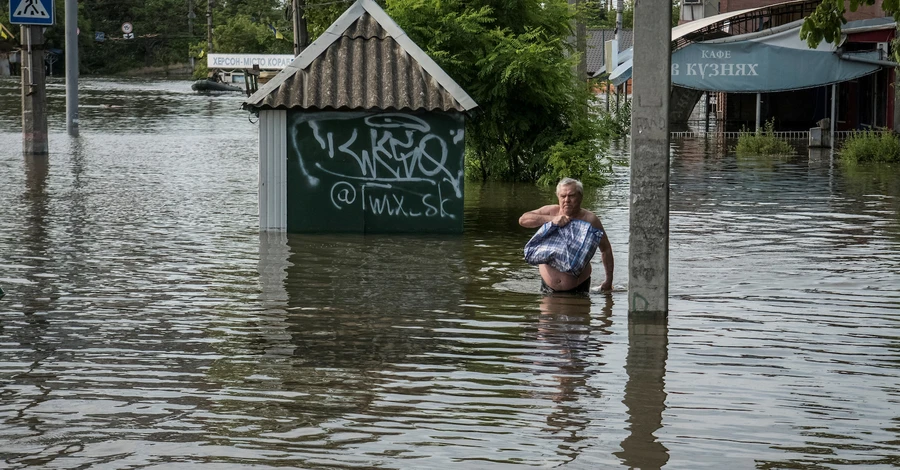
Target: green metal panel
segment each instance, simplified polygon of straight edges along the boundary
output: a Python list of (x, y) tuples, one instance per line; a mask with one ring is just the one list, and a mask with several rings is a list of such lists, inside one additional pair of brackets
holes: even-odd
[(317, 112), (289, 111), (287, 122), (287, 231), (292, 232), (421, 232), (460, 233), (463, 227), (463, 199), (464, 117), (459, 113)]

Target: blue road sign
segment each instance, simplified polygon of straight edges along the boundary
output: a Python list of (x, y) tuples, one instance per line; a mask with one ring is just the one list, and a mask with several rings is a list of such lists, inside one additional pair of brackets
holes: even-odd
[(54, 0), (10, 0), (10, 24), (33, 25), (54, 25)]

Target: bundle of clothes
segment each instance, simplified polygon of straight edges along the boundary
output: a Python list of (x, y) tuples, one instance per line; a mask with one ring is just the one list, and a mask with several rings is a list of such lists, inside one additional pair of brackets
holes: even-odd
[(578, 277), (590, 261), (599, 245), (604, 232), (596, 228), (588, 222), (580, 219), (574, 219), (562, 227), (549, 222), (543, 224), (525, 246), (524, 253), (526, 262), (533, 265), (547, 264), (559, 271)]

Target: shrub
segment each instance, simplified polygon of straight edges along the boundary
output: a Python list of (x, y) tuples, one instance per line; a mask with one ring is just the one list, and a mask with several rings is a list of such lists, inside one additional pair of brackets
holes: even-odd
[(759, 128), (753, 133), (748, 133), (744, 127), (738, 139), (736, 150), (737, 155), (763, 155), (767, 156), (778, 155), (789, 155), (794, 153), (794, 149), (787, 141), (777, 138), (774, 134), (774, 119), (766, 121), (763, 132)]
[(612, 108), (608, 113), (600, 108), (596, 108), (601, 120), (601, 125), (605, 132), (611, 137), (623, 137), (630, 132), (631, 120), (631, 100), (626, 97), (623, 101), (618, 110)]
[(900, 162), (900, 137), (886, 130), (879, 131), (870, 130), (851, 133), (850, 137), (843, 142), (839, 154), (843, 160), (859, 163), (874, 162), (896, 163)]

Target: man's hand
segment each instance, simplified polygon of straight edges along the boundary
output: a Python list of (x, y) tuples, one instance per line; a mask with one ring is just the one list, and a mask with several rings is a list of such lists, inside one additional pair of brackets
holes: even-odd
[(562, 227), (566, 225), (570, 222), (570, 218), (563, 214), (561, 214), (553, 218), (551, 222), (555, 225)]
[(612, 290), (612, 280), (608, 279), (599, 287), (600, 292), (611, 292)]

